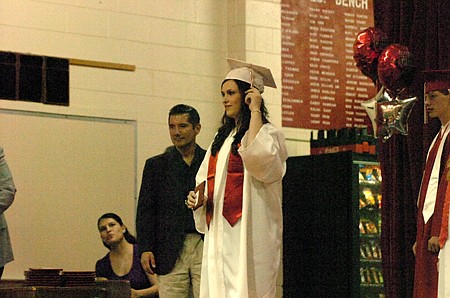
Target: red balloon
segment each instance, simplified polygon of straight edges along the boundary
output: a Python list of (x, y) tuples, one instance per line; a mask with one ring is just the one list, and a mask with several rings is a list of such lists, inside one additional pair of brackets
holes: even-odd
[(356, 61), (356, 65), (364, 75), (368, 77), (375, 83), (378, 77), (377, 68), (378, 58), (380, 54), (383, 50), (388, 44), (388, 39), (386, 34), (380, 29), (372, 27), (370, 27), (358, 33), (355, 41), (353, 45), (354, 59)]
[(413, 80), (415, 68), (412, 54), (406, 46), (399, 44), (391, 44), (385, 48), (378, 58), (378, 77), (381, 84), (390, 92), (395, 96), (411, 84)]

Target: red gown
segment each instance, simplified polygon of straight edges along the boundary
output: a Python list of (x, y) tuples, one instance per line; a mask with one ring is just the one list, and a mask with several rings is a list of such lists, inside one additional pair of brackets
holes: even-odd
[[(429, 252), (427, 248), (429, 239), (433, 236), (439, 237), (443, 207), (447, 185), (447, 181), (444, 175), (444, 171), (447, 172), (445, 166), (450, 153), (450, 135), (446, 140), (442, 153), (439, 177), (439, 183), (437, 191), (437, 195), (433, 214), (425, 225), (422, 213), (424, 205), (425, 196), (420, 196), (418, 204), (417, 221), (416, 252), (414, 287), (414, 298), (430, 298), (437, 297), (438, 281), (438, 273), (437, 269), (438, 253)], [(425, 168), (430, 166), (431, 161), (427, 161)]]

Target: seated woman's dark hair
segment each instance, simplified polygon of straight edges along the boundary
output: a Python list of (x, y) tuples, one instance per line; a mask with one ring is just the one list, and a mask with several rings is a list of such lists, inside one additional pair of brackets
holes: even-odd
[[(239, 80), (233, 80), (237, 84), (241, 97), (241, 106), (239, 115), (237, 121), (239, 130), (234, 137), (234, 140), (232, 144), (232, 148), (231, 152), (234, 154), (237, 154), (238, 146), (249, 127), (250, 120), (251, 116), (251, 112), (248, 105), (245, 102), (246, 91), (250, 88), (250, 84)], [(221, 120), (222, 126), (219, 128), (211, 147), (211, 153), (214, 157), (222, 146), (225, 140), (234, 128), (235, 128), (236, 124), (234, 119), (229, 117), (224, 113)], [(263, 124), (268, 123), (268, 112), (263, 99), (262, 100), (260, 109), (262, 117)], [(222, 82), (222, 86), (223, 84), (229, 80), (226, 80)]]
[[(118, 222), (120, 226), (124, 226), (122, 219), (116, 214), (114, 213), (105, 213), (98, 219), (97, 224), (98, 229), (99, 227), (100, 221), (103, 219), (109, 219), (109, 218), (113, 219), (117, 222)], [(137, 241), (135, 237), (129, 233), (128, 228), (125, 227), (124, 237), (127, 242), (133, 244), (137, 244)], [(103, 245), (109, 249), (111, 249), (111, 247), (109, 245), (102, 241)]]

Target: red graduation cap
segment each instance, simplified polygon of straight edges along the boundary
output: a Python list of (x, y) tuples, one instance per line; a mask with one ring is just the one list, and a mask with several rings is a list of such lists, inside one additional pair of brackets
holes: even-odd
[(425, 78), (425, 94), (435, 90), (439, 90), (450, 89), (450, 69), (446, 69), (448, 70), (436, 70), (426, 71), (424, 72)]

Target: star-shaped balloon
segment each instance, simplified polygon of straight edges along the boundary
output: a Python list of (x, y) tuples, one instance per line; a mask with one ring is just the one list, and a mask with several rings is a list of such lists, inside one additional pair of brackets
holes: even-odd
[(372, 125), (373, 131), (373, 135), (376, 136), (377, 134), (377, 123), (376, 119), (377, 113), (377, 103), (387, 102), (395, 99), (390, 96), (390, 95), (385, 88), (386, 87), (381, 87), (377, 94), (372, 98), (368, 100), (361, 103), (369, 117)]
[(408, 121), (411, 110), (414, 104), (417, 100), (417, 97), (413, 97), (402, 99), (396, 97), (393, 101), (389, 101), (378, 103), (377, 116), (376, 120), (379, 125), (377, 133), (377, 137), (383, 137), (383, 142), (385, 142), (394, 134), (408, 135)]

